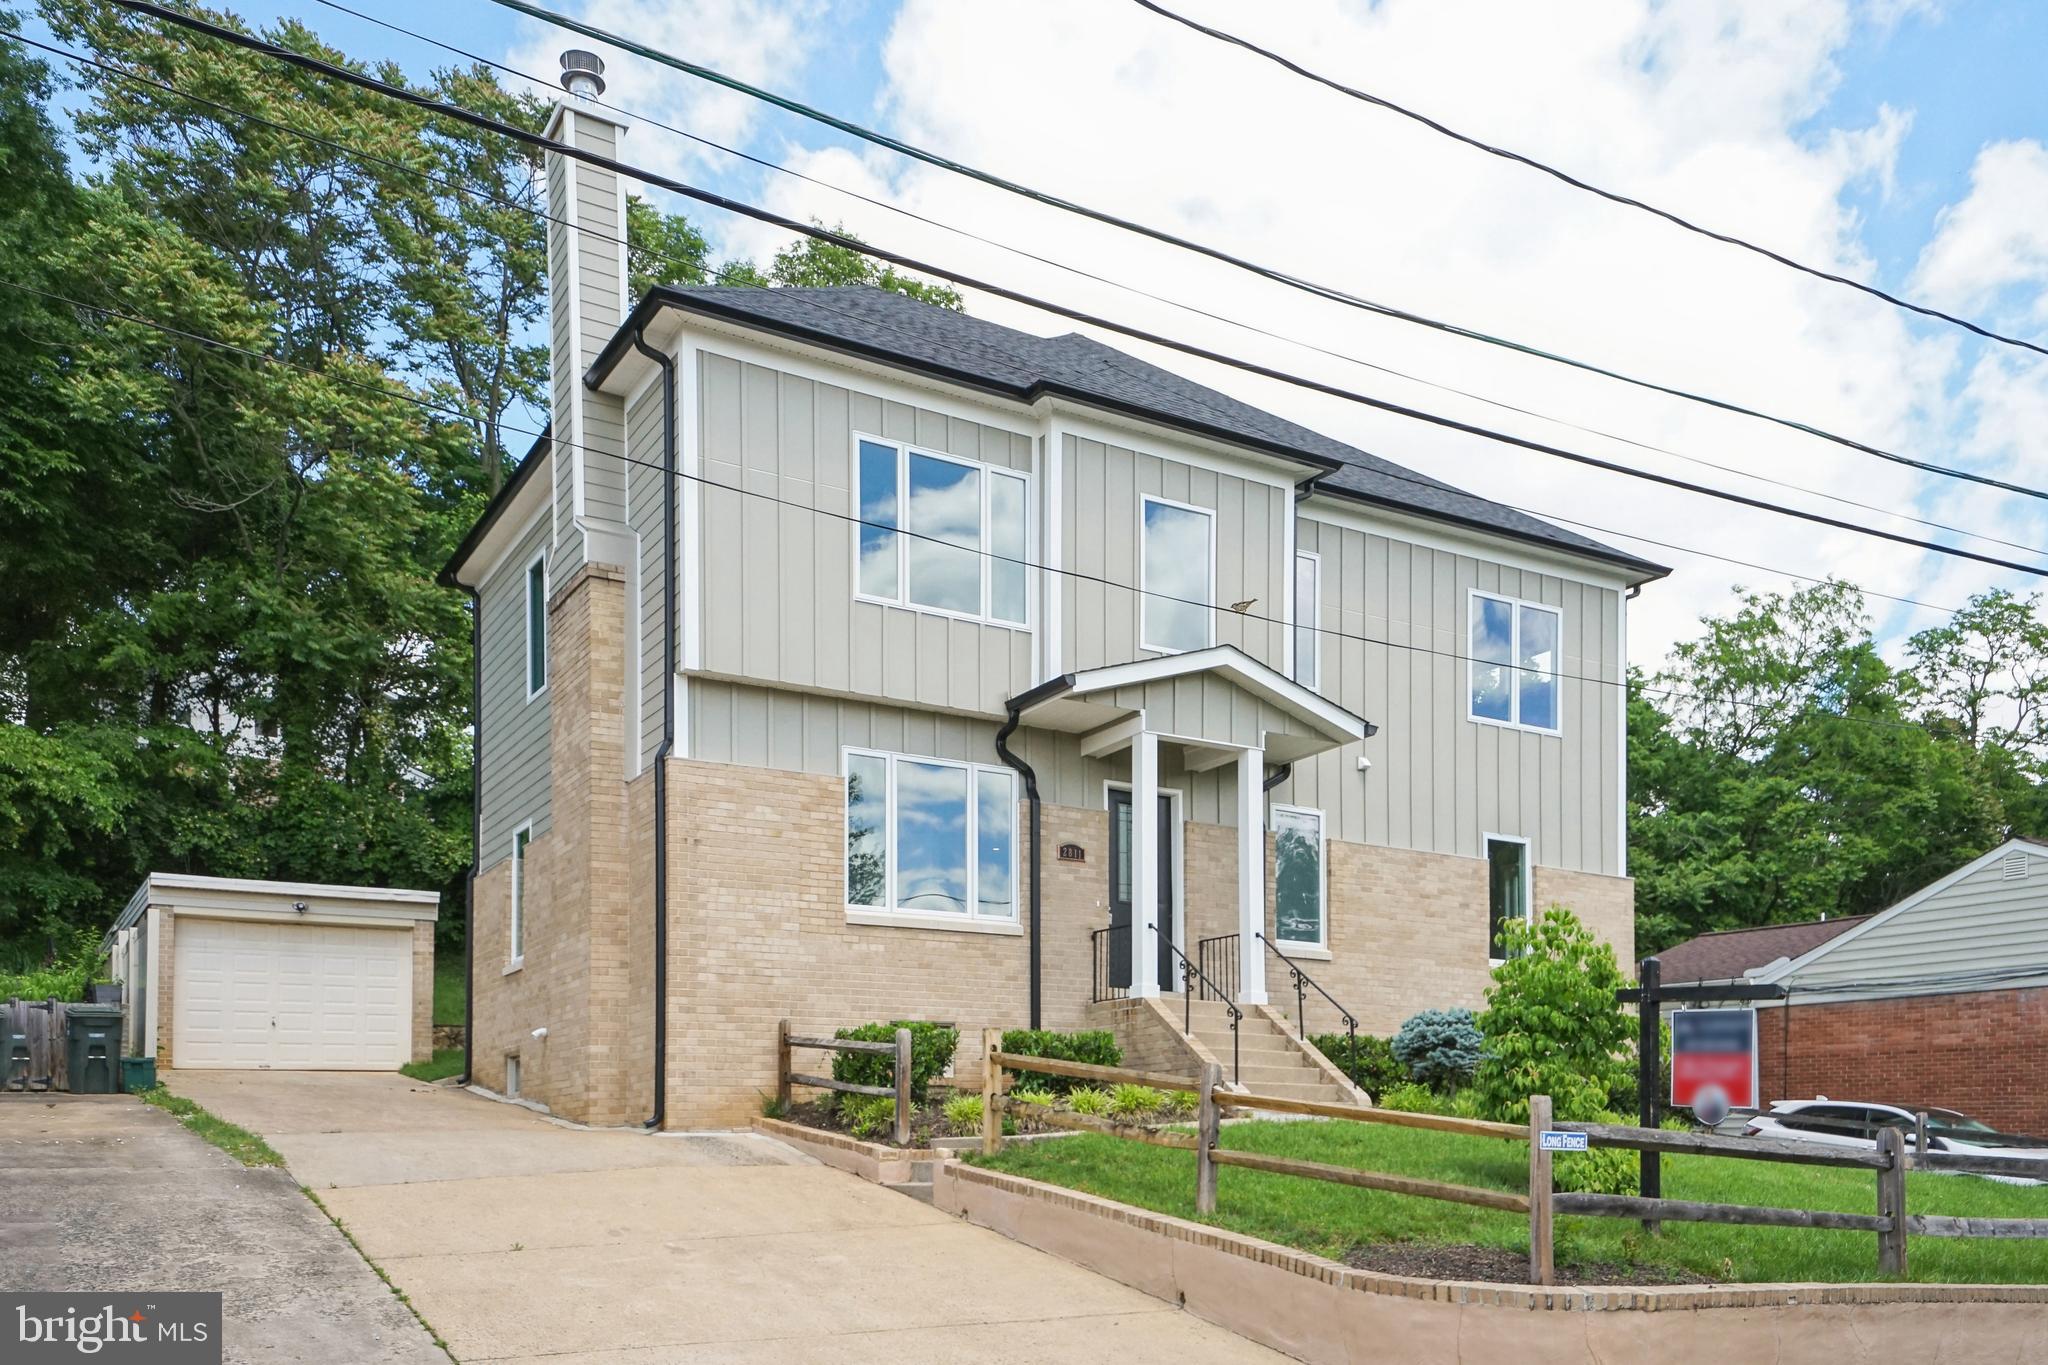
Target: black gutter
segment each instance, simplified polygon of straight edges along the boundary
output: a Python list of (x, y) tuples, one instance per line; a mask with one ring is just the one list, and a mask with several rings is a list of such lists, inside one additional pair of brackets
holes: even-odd
[(474, 1029), (474, 968), (476, 883), (481, 859), (481, 760), (482, 738), (481, 712), (483, 683), (480, 592), (474, 588), (465, 588), (471, 602), (472, 618), (472, 861), (467, 871), (465, 890), (465, 975), (464, 1064), (459, 1084), (466, 1086), (471, 1083), (473, 1072)]
[[(1002, 762), (1022, 776), (1029, 805), (1029, 835), (1031, 884), (1029, 907), (1030, 943), (1029, 966), (1029, 1027), (1034, 1031), (1041, 1028), (1042, 940), (1042, 888), (1041, 801), (1035, 770), (1007, 747), (1007, 742), (1020, 725), (1024, 698), (1007, 701), (1007, 720), (994, 738), (995, 751)], [(1053, 683), (1065, 685), (1069, 680), (1056, 678)]]
[(1293, 764), (1290, 762), (1277, 765), (1270, 770), (1262, 784), (1262, 791), (1268, 793), (1291, 776)]
[(660, 1129), (665, 1121), (666, 1028), (667, 1016), (667, 763), (672, 753), (676, 727), (675, 700), (678, 667), (676, 517), (677, 432), (675, 363), (670, 356), (645, 344), (644, 326), (633, 335), (633, 347), (660, 367), (662, 374), (663, 412), (663, 654), (663, 728), (661, 742), (654, 756), (653, 796), (654, 1004), (654, 1065), (652, 1113), (643, 1126)]

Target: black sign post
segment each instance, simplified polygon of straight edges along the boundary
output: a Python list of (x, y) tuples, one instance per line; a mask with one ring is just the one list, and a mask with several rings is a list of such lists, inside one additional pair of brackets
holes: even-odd
[[(1788, 993), (1785, 985), (1749, 983), (1662, 985), (1660, 959), (1652, 956), (1639, 961), (1638, 987), (1616, 991), (1616, 1001), (1639, 1005), (1638, 1059), (1639, 1125), (1648, 1130), (1660, 1125), (1661, 1071), (1660, 1025), (1663, 1004), (1710, 1004), (1785, 998)], [(1658, 1153), (1640, 1152), (1639, 1192), (1643, 1198), (1661, 1198), (1661, 1159)], [(1644, 1220), (1644, 1230), (1654, 1232), (1658, 1226), (1655, 1220)]]

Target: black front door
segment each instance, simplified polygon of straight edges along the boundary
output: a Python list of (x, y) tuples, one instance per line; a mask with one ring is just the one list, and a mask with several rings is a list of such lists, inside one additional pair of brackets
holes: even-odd
[[(1109, 793), (1111, 839), (1108, 874), (1112, 932), (1109, 947), (1109, 984), (1123, 989), (1132, 986), (1131, 931), (1134, 881), (1131, 856), (1133, 841), (1132, 800), (1130, 791), (1112, 788)], [(1157, 935), (1158, 977), (1162, 990), (1173, 991), (1181, 986), (1177, 962), (1169, 944), (1173, 930), (1174, 874), (1172, 809), (1171, 798), (1162, 794), (1158, 799), (1158, 922), (1162, 932)]]

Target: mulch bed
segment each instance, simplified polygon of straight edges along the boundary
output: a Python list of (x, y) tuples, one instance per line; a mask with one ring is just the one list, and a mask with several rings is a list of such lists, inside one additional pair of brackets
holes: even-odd
[[(1500, 1248), (1465, 1244), (1431, 1244), (1415, 1242), (1393, 1242), (1355, 1246), (1343, 1258), (1345, 1265), (1379, 1273), (1418, 1278), (1527, 1284), (1529, 1276), (1527, 1255)], [(1647, 1286), (1715, 1283), (1711, 1279), (1680, 1268), (1598, 1262), (1556, 1266), (1558, 1284), (1581, 1286)]]

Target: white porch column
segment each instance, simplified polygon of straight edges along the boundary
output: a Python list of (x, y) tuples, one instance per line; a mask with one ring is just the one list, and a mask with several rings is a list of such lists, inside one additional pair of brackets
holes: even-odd
[(1264, 1004), (1267, 1000), (1264, 945), (1254, 936), (1263, 929), (1265, 900), (1265, 851), (1264, 750), (1250, 747), (1240, 752), (1237, 759), (1238, 890), (1240, 978), (1238, 1000), (1239, 1005)]
[(1158, 736), (1143, 729), (1131, 740), (1132, 812), (1132, 993), (1139, 997), (1160, 995), (1163, 984), (1158, 979), (1159, 840), (1162, 834), (1158, 826)]

